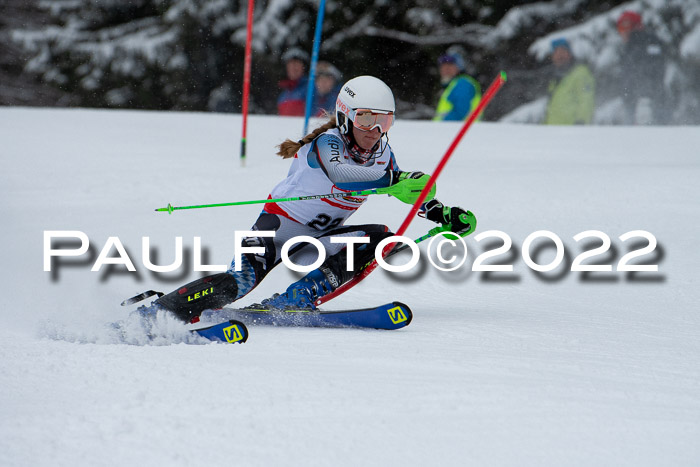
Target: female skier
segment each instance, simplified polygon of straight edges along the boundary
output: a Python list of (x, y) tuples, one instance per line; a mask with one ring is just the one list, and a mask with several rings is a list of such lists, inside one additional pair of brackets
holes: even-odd
[[(285, 241), (298, 236), (309, 236), (318, 239), (326, 249), (326, 259), (321, 266), (288, 287), (286, 291), (263, 301), (262, 306), (269, 309), (315, 309), (314, 301), (331, 292), (360, 272), (374, 257), (375, 246), (383, 239), (393, 235), (386, 226), (377, 224), (346, 226), (345, 222), (366, 200), (366, 195), (291, 202), (267, 202), (251, 230), (258, 231), (275, 231), (275, 237), (260, 236), (244, 238), (242, 246), (263, 248), (262, 253), (243, 253), (238, 267), (233, 261), (227, 272), (204, 277), (156, 300), (153, 306), (169, 310), (184, 321), (196, 319), (204, 310), (220, 308), (245, 296), (281, 261), (281, 251)], [(331, 116), (328, 122), (298, 141), (286, 140), (279, 147), (278, 155), (286, 159), (293, 159), (288, 175), (271, 190), (270, 198), (283, 198), (385, 187), (403, 183), (423, 187), (430, 177), (420, 172), (400, 172), (386, 135), (394, 121), (395, 104), (392, 91), (382, 80), (371, 76), (360, 76), (350, 80), (342, 87), (337, 99), (335, 116)], [(475, 225), (473, 215), (460, 208), (450, 208), (433, 199), (424, 204), (419, 215), (446, 226), (454, 233), (468, 233)], [(295, 264), (312, 263), (318, 253), (315, 248), (298, 242), (288, 251)], [(348, 246), (344, 243), (331, 243), (331, 237), (369, 237), (369, 243)], [(348, 248), (353, 248), (353, 270), (347, 271)]]

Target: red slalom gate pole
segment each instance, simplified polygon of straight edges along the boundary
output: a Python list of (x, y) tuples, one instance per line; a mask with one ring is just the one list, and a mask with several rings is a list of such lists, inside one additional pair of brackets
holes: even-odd
[(240, 158), (241, 166), (245, 167), (247, 132), (247, 124), (250, 82), (251, 66), (251, 49), (253, 22), (254, 0), (248, 0), (247, 25), (247, 29), (245, 53), (244, 66), (243, 94), (242, 111), (242, 130), (241, 151)]
[[(445, 166), (466, 132), (486, 107), (507, 80), (506, 73), (502, 70), (494, 81), (490, 84), (477, 107), (469, 116), (445, 153), (405, 219), (394, 236), (402, 236), (406, 231)], [(378, 263), (375, 259), (359, 274), (341, 286), (331, 293), (317, 299), (315, 303), (318, 306), (334, 298), (348, 290), (364, 279), (368, 275), (377, 267)], [(382, 253), (382, 257), (386, 257), (389, 252), (395, 247), (387, 245)]]

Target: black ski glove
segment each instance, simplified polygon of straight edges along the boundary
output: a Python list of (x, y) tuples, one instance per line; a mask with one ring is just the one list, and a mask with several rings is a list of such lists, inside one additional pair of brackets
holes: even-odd
[(425, 174), (419, 171), (411, 172), (394, 170), (391, 174), (391, 181), (390, 185), (394, 185), (404, 180), (409, 179), (419, 179)]
[(442, 231), (450, 231), (461, 236), (464, 236), (472, 232), (476, 226), (476, 218), (470, 211), (466, 211), (459, 207), (447, 207), (435, 198), (423, 204), (419, 215), (438, 224), (442, 224), (443, 228)]

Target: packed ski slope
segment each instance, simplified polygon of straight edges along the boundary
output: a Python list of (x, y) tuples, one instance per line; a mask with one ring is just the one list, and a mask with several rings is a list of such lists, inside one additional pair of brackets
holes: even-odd
[[(398, 300), (410, 305), (415, 315), (410, 327), (397, 331), (253, 327), (245, 345), (210, 344), (189, 336), (183, 325), (162, 317), (151, 342), (119, 302), (148, 288), (170, 291), (201, 274), (193, 271), (194, 237), (201, 237), (204, 264), (227, 264), (233, 255), (234, 231), (250, 228), (261, 206), (248, 206), (156, 213), (154, 208), (265, 198), (273, 184), (285, 176), (289, 163), (273, 155), (281, 139), (300, 137), (300, 118), (252, 117), (249, 122), (249, 155), (245, 169), (239, 164), (240, 115), (0, 108), (2, 294), (0, 337), (0, 465), (336, 465), (699, 465), (700, 453), (700, 326), (698, 281), (700, 212), (700, 131), (696, 128), (549, 127), (477, 123), (466, 136), (437, 185), (440, 200), (473, 210), (479, 221), (477, 233), (500, 230), (514, 241), (510, 251), (483, 264), (513, 264), (513, 272), (472, 272), (475, 257), (504, 243), (496, 238), (468, 241), (469, 260), (454, 272), (439, 272), (426, 259), (426, 244), (417, 269), (396, 275), (379, 269), (348, 293), (328, 303), (328, 308), (367, 306)], [(432, 171), (460, 126), (453, 124), (398, 120), (389, 137), (402, 169)], [(536, 273), (522, 258), (526, 237), (544, 229), (562, 239), (566, 254), (561, 265), (550, 272)], [(44, 271), (44, 230), (82, 231), (90, 238), (90, 251), (79, 258), (61, 258), (49, 273)], [(356, 223), (384, 223), (396, 230), (410, 208), (394, 199), (376, 195), (350, 220)], [(619, 236), (638, 229), (652, 233), (658, 247), (629, 264), (658, 264), (658, 272), (625, 273), (615, 270), (624, 254), (649, 242), (641, 238), (620, 241)], [(576, 233), (598, 230), (611, 238), (611, 250), (582, 264), (612, 264), (612, 272), (571, 272), (574, 257), (601, 244), (594, 237), (575, 242)], [(110, 236), (120, 239), (137, 271), (116, 266), (90, 271)], [(170, 264), (175, 258), (175, 237), (184, 237), (184, 266), (173, 273), (155, 274), (144, 267), (141, 238), (149, 236), (153, 263)], [(297, 276), (280, 266), (245, 301), (245, 305), (282, 290)], [(552, 241), (540, 237), (528, 250), (536, 263), (547, 264), (556, 257)], [(407, 233), (416, 238), (433, 226), (417, 218)], [(126, 319), (128, 333), (119, 337), (107, 324)]]

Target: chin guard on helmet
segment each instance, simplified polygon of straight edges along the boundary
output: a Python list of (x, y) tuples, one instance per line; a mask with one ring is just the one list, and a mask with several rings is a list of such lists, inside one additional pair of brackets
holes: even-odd
[(347, 134), (341, 132), (341, 136), (352, 159), (359, 163), (365, 163), (370, 160), (378, 157), (382, 154), (388, 143), (388, 137), (385, 132), (373, 147), (368, 150), (361, 148), (357, 143), (351, 130), (353, 125), (351, 121), (349, 124), (350, 130)]

